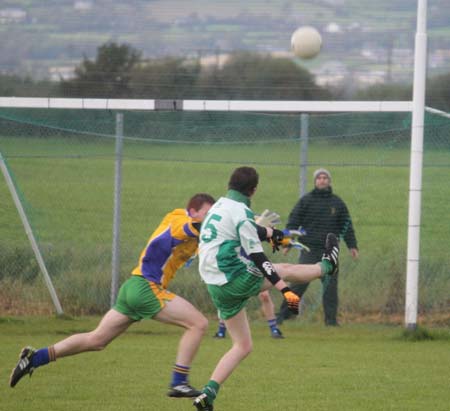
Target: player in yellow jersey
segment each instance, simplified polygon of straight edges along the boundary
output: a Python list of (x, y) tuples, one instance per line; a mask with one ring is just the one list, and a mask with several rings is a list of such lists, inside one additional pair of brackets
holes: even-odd
[(35, 369), (56, 359), (89, 351), (100, 351), (121, 334), (134, 322), (150, 318), (158, 321), (184, 327), (185, 331), (180, 340), (168, 396), (173, 397), (196, 397), (201, 393), (189, 385), (188, 379), (190, 367), (208, 325), (207, 318), (188, 301), (166, 289), (178, 269), (186, 263), (197, 251), (200, 226), (207, 212), (214, 203), (214, 198), (208, 194), (200, 193), (195, 195), (189, 200), (186, 209), (176, 209), (166, 215), (150, 238), (139, 259), (139, 264), (132, 272), (132, 276), (121, 286), (116, 303), (104, 316), (95, 330), (87, 333), (75, 334), (53, 345), (37, 350), (29, 346), (22, 349), (19, 360), (10, 377), (10, 386), (14, 387), (24, 375), (33, 373)]

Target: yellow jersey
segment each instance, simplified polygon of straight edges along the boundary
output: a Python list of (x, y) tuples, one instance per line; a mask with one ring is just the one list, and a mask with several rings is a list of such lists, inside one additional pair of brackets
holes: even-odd
[(176, 209), (166, 215), (160, 224), (150, 237), (145, 248), (140, 255), (139, 264), (132, 272), (133, 275), (138, 275), (142, 276), (148, 280), (161, 285), (165, 288), (174, 277), (177, 270), (196, 254), (198, 246), (199, 231), (192, 225), (199, 222), (189, 216), (187, 209)]

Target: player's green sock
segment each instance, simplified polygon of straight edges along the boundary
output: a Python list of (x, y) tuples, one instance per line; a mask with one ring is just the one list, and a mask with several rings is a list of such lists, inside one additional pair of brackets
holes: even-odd
[(320, 262), (320, 263), (322, 275), (326, 275), (331, 274), (333, 270), (333, 266), (330, 261), (329, 261), (325, 259)]
[(207, 395), (209, 404), (210, 403), (211, 405), (217, 396), (220, 388), (220, 384), (213, 380), (210, 380), (205, 386), (203, 390), (202, 391)]

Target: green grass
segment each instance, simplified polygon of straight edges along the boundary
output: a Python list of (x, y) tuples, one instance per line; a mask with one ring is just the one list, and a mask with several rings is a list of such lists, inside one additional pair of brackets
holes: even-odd
[[(401, 328), (394, 327), (354, 325), (331, 329), (316, 325), (305, 325), (299, 322), (287, 322), (282, 326), (287, 339), (275, 341), (269, 337), (267, 327), (261, 320), (254, 320), (251, 325), (254, 338), (254, 350), (222, 387), (216, 403), (216, 410), (238, 411), (243, 409), (260, 411), (287, 410), (291, 411), (332, 409), (336, 411), (359, 410), (373, 411), (396, 410), (420, 411), (424, 410), (447, 411), (450, 398), (448, 387), (450, 354), (448, 347), (450, 336), (448, 330), (430, 330), (438, 336), (433, 340), (409, 341), (403, 337)], [(189, 400), (173, 400), (165, 396), (181, 330), (151, 321), (136, 324), (101, 353), (89, 353), (61, 359), (49, 366), (37, 369), (30, 380), (27, 376), (13, 389), (6, 387), (10, 371), (15, 364), (21, 347), (29, 343), (37, 347), (47, 346), (73, 333), (91, 330), (98, 321), (97, 317), (68, 319), (24, 317), (20, 318), (0, 318), (0, 378), (3, 382), (2, 409), (9, 410), (59, 411), (86, 410), (98, 411), (157, 410), (193, 410)], [(216, 324), (212, 321), (210, 329), (193, 364), (191, 378), (193, 385), (200, 387), (207, 381), (216, 362), (230, 345), (229, 339), (223, 341), (211, 339)]]
[[(218, 197), (225, 192), (227, 179), (231, 170), (239, 164), (254, 163), (261, 175), (261, 183), (253, 202), (255, 211), (269, 207), (277, 210), (285, 221), (298, 195), (298, 145), (293, 143), (276, 146), (253, 145), (221, 146), (195, 146), (127, 145), (123, 165), (123, 204), (124, 230), (137, 238), (138, 245), (166, 211), (175, 206), (181, 206), (194, 191), (207, 191)], [(86, 146), (83, 142), (48, 139), (39, 142), (23, 139), (19, 142), (28, 157), (14, 158), (13, 140), (5, 140), (1, 143), (6, 153), (11, 152), (9, 164), (35, 223), (43, 241), (76, 242), (89, 246), (99, 241), (99, 235), (110, 241), (114, 174), (113, 144)], [(383, 236), (383, 244), (405, 243), (407, 216), (408, 188), (408, 150), (336, 146), (326, 150), (321, 146), (310, 148), (310, 160), (313, 164), (328, 163), (334, 156), (340, 163), (327, 165), (333, 172), (333, 188), (348, 204), (361, 241), (378, 242)], [(432, 230), (434, 235), (439, 235), (440, 222), (445, 218), (445, 174), (439, 168), (424, 171), (424, 217), (428, 223), (424, 230)], [(17, 234), (15, 210), (7, 203), (8, 210), (2, 217), (6, 228), (5, 237), (13, 241)], [(428, 164), (449, 162), (448, 153), (438, 152), (428, 154)], [(6, 187), (0, 182), (0, 191), (8, 199)], [(367, 163), (369, 158), (380, 166), (361, 163), (364, 158)], [(368, 233), (372, 239), (364, 239)]]

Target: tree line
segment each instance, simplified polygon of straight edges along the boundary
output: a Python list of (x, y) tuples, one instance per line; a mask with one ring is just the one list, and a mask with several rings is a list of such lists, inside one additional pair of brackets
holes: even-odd
[[(63, 97), (153, 99), (226, 99), (305, 100), (410, 100), (412, 96), (412, 84), (385, 84), (372, 86), (354, 91), (350, 94), (345, 92), (345, 83), (341, 88), (323, 87), (317, 85), (314, 77), (309, 71), (287, 58), (279, 58), (247, 52), (235, 52), (223, 65), (213, 64), (208, 67), (202, 67), (199, 60), (171, 57), (156, 59), (143, 59), (140, 51), (126, 44), (109, 42), (100, 46), (94, 59), (84, 58), (76, 68), (74, 78), (57, 82), (45, 81), (37, 81), (12, 75), (0, 75), (0, 96)], [(427, 80), (426, 105), (450, 112), (450, 72)]]

